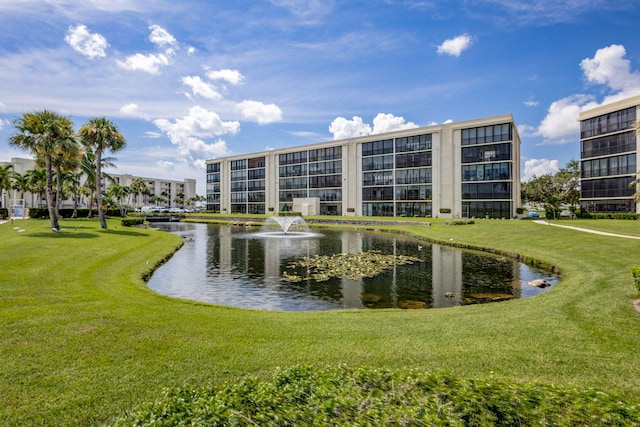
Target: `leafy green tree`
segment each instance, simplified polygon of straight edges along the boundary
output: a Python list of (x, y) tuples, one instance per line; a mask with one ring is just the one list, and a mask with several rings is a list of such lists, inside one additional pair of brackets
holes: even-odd
[(72, 178), (68, 174), (73, 173), (80, 168), (82, 156), (82, 148), (73, 134), (65, 144), (64, 149), (60, 148), (56, 149), (52, 158), (52, 163), (55, 173), (55, 207), (57, 216), (59, 216), (59, 209), (64, 199), (66, 199), (63, 194), (65, 187), (65, 182)]
[(96, 199), (98, 207), (98, 212), (100, 224), (103, 229), (107, 227), (104, 210), (102, 203), (102, 158), (103, 152), (108, 151), (115, 152), (125, 147), (126, 141), (124, 137), (113, 122), (103, 117), (91, 118), (78, 132), (78, 137), (87, 150), (92, 150), (95, 156), (95, 177)]
[[(84, 150), (81, 161), (81, 169), (86, 178), (83, 187), (87, 188), (91, 191), (87, 195), (89, 199), (88, 209), (89, 207), (88, 218), (92, 218), (92, 208), (95, 197), (96, 179), (96, 160), (94, 152), (90, 150)], [(115, 158), (111, 157), (103, 157), (101, 160), (101, 168), (110, 167), (115, 167)], [(108, 174), (103, 172), (102, 175), (105, 179), (114, 182), (114, 179)]]
[(53, 187), (53, 158), (57, 153), (66, 151), (73, 142), (73, 124), (70, 118), (47, 110), (43, 110), (30, 113), (24, 113), (22, 117), (15, 120), (14, 123), (17, 133), (11, 136), (9, 140), (10, 145), (29, 151), (44, 164), (46, 172), (46, 186), (45, 191), (52, 230), (57, 232), (60, 228), (56, 211)]
[(11, 187), (11, 170), (13, 165), (9, 164), (4, 166), (0, 166), (0, 207), (3, 207), (2, 202), (2, 195), (4, 190)]
[(566, 204), (573, 207), (579, 202), (580, 194), (579, 188), (580, 174), (579, 162), (575, 160), (571, 160), (567, 165), (554, 174), (546, 174), (532, 179), (522, 184), (522, 201), (534, 204), (542, 204), (550, 217), (555, 219), (561, 205)]

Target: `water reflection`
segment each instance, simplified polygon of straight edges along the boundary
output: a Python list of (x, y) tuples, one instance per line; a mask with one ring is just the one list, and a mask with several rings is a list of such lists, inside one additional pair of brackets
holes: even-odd
[[(154, 273), (148, 286), (159, 293), (176, 297), (230, 306), (270, 310), (294, 311), (399, 307), (406, 308), (438, 308), (531, 296), (546, 291), (526, 284), (535, 279), (544, 279), (553, 284), (558, 280), (556, 276), (507, 259), (436, 245), (428, 245), (407, 237), (391, 234), (336, 230), (322, 230), (322, 234), (303, 239), (255, 238), (255, 234), (241, 226), (176, 223), (158, 224), (159, 229), (180, 234), (186, 240), (183, 248)], [(356, 280), (334, 278), (324, 282), (310, 280), (294, 283), (281, 281), (283, 271), (303, 256), (326, 255), (337, 253), (359, 253), (374, 250), (387, 254), (416, 256), (422, 261), (409, 265), (400, 265), (373, 278), (363, 278)]]

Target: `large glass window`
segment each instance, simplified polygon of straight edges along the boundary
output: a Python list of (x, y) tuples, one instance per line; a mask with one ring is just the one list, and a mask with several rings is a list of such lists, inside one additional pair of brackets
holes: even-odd
[(363, 203), (362, 207), (363, 215), (366, 216), (394, 216), (394, 208), (393, 203)]
[(418, 153), (397, 154), (395, 164), (397, 168), (411, 168), (416, 167), (431, 166), (432, 162), (432, 152), (416, 152)]
[(586, 158), (635, 151), (636, 149), (636, 139), (635, 132), (626, 132), (599, 138), (597, 138), (581, 141), (581, 158)]
[(395, 188), (391, 187), (367, 187), (362, 189), (362, 196), (363, 200), (393, 200), (394, 196), (393, 189)]
[(263, 168), (259, 169), (250, 169), (247, 171), (249, 180), (264, 179), (265, 177), (265, 170), (266, 169)]
[(631, 129), (636, 119), (636, 107), (630, 107), (632, 108), (625, 109), (589, 119), (580, 122), (581, 134), (581, 138), (588, 138), (594, 136)]
[(629, 188), (628, 185), (633, 181), (634, 177), (620, 177), (616, 178), (612, 178), (592, 180), (581, 180), (581, 199), (596, 198), (605, 198), (630, 197), (634, 194), (635, 190), (634, 188)]
[(248, 191), (256, 191), (265, 190), (265, 180), (251, 180), (247, 182), (247, 187)]
[(511, 163), (506, 162), (504, 163), (492, 163), (484, 164), (462, 165), (462, 181), (477, 181), (500, 180), (506, 180), (511, 179)]
[(336, 160), (341, 159), (342, 147), (338, 146), (336, 147), (330, 147), (319, 149), (309, 150), (309, 161), (311, 162), (327, 160)]
[(241, 170), (239, 171), (232, 171), (231, 174), (230, 179), (231, 181), (246, 180), (246, 174), (247, 174), (246, 170)]
[(309, 197), (318, 197), (322, 202), (329, 201), (342, 201), (342, 189), (317, 189), (309, 191)]
[(432, 189), (431, 185), (412, 185), (408, 186), (395, 186), (396, 200), (430, 200), (432, 197)]
[(393, 185), (393, 171), (381, 171), (377, 172), (367, 172), (363, 173), (363, 186), (370, 186), (374, 185), (378, 186), (383, 185)]
[(238, 170), (242, 170), (247, 168), (247, 160), (245, 159), (241, 160), (230, 161), (230, 166), (232, 171)]
[(285, 165), (303, 163), (307, 163), (307, 151), (299, 151), (301, 152), (285, 153), (279, 155), (279, 165)]
[(512, 213), (510, 202), (502, 201), (476, 201), (472, 202), (463, 202), (462, 208), (465, 216), (470, 217), (483, 218), (487, 217), (492, 218), (510, 218)]
[(279, 200), (282, 202), (292, 202), (294, 197), (295, 198), (306, 198), (308, 193), (307, 194), (307, 190), (288, 190), (284, 191), (280, 191), (279, 194)]
[(231, 191), (233, 192), (246, 191), (247, 187), (247, 182), (245, 181), (232, 181), (231, 184)]
[(636, 154), (629, 154), (627, 155), (589, 160), (583, 160), (581, 163), (581, 177), (586, 178), (615, 175), (636, 174)]
[(217, 173), (208, 173), (207, 176), (207, 182), (220, 182), (220, 174), (219, 172)]
[(307, 164), (294, 164), (296, 165), (282, 166), (279, 167), (279, 177), (285, 177), (300, 176), (307, 175)]
[(462, 199), (470, 200), (477, 199), (511, 199), (511, 182), (489, 182), (487, 183), (462, 183)]
[(474, 128), (462, 129), (461, 134), (461, 145), (471, 145), (497, 142), (510, 141), (512, 138), (512, 128), (510, 123), (503, 123), (505, 124), (500, 124)]
[(393, 139), (388, 139), (386, 140), (376, 141), (364, 143), (362, 145), (362, 156), (368, 156), (384, 154), (391, 153), (393, 152)]
[(294, 178), (280, 179), (279, 184), (279, 189), (302, 189), (307, 188), (308, 184), (306, 176), (303, 178)]
[(342, 161), (330, 161), (326, 162), (309, 163), (309, 175), (329, 174), (342, 173)]
[(363, 168), (364, 171), (375, 170), (393, 169), (394, 165), (394, 155), (385, 155), (387, 156), (365, 157), (362, 158)]
[(207, 173), (221, 172), (220, 171), (220, 167), (221, 167), (220, 163), (210, 163), (212, 164), (207, 164)]
[(248, 168), (251, 169), (264, 168), (265, 166), (265, 157), (260, 157), (256, 158), (248, 159)]
[(407, 137), (396, 138), (395, 142), (396, 152), (423, 151), (432, 149), (432, 134), (426, 134), (424, 135), (419, 135)]
[(324, 175), (322, 176), (313, 176), (309, 178), (309, 187), (312, 188), (339, 187), (341, 187), (342, 183), (342, 175)]
[(462, 163), (474, 163), (489, 162), (511, 160), (511, 143), (506, 143), (504, 144), (498, 144), (464, 147), (462, 149)]
[(419, 169), (402, 169), (396, 171), (396, 183), (399, 184), (432, 183), (432, 168), (421, 168)]

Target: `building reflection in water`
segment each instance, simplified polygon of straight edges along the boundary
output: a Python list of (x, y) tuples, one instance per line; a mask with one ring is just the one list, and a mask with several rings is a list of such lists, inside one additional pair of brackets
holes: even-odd
[[(156, 271), (149, 282), (149, 287), (162, 294), (225, 305), (250, 308), (293, 311), (401, 307), (405, 306), (442, 308), (468, 303), (470, 298), (485, 295), (489, 298), (515, 298), (535, 295), (543, 291), (523, 284), (540, 277), (555, 284), (559, 278), (549, 273), (531, 268), (523, 264), (445, 246), (421, 244), (412, 239), (387, 233), (323, 230), (324, 236), (307, 238), (255, 238), (252, 231), (241, 226), (193, 224), (165, 224), (158, 227), (182, 235), (186, 243), (171, 260)], [(376, 249), (386, 254), (415, 256), (422, 260), (409, 266), (397, 266), (373, 278), (347, 279), (331, 279), (325, 282), (305, 281), (294, 283), (282, 282), (283, 272), (289, 264), (305, 256), (327, 255), (338, 253), (359, 253)]]

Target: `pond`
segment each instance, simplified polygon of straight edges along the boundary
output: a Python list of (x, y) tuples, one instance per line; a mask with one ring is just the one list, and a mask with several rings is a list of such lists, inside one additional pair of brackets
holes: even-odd
[[(151, 289), (163, 295), (229, 306), (266, 310), (301, 311), (348, 309), (403, 308), (440, 308), (471, 304), (492, 302), (537, 295), (548, 290), (529, 285), (531, 281), (542, 279), (553, 285), (559, 280), (555, 275), (503, 257), (439, 245), (426, 244), (410, 237), (391, 233), (372, 232), (352, 230), (322, 229), (310, 236), (302, 238), (260, 238), (257, 227), (253, 229), (235, 225), (175, 223), (154, 224), (155, 228), (182, 236), (185, 244), (170, 260), (155, 271), (148, 283)], [(373, 250), (385, 254), (410, 256), (419, 259), (411, 264), (399, 265), (376, 276), (355, 279), (333, 278), (323, 281), (309, 279), (293, 282), (283, 280), (285, 271), (291, 271), (291, 264), (306, 256), (327, 255), (343, 253), (356, 254)]]

